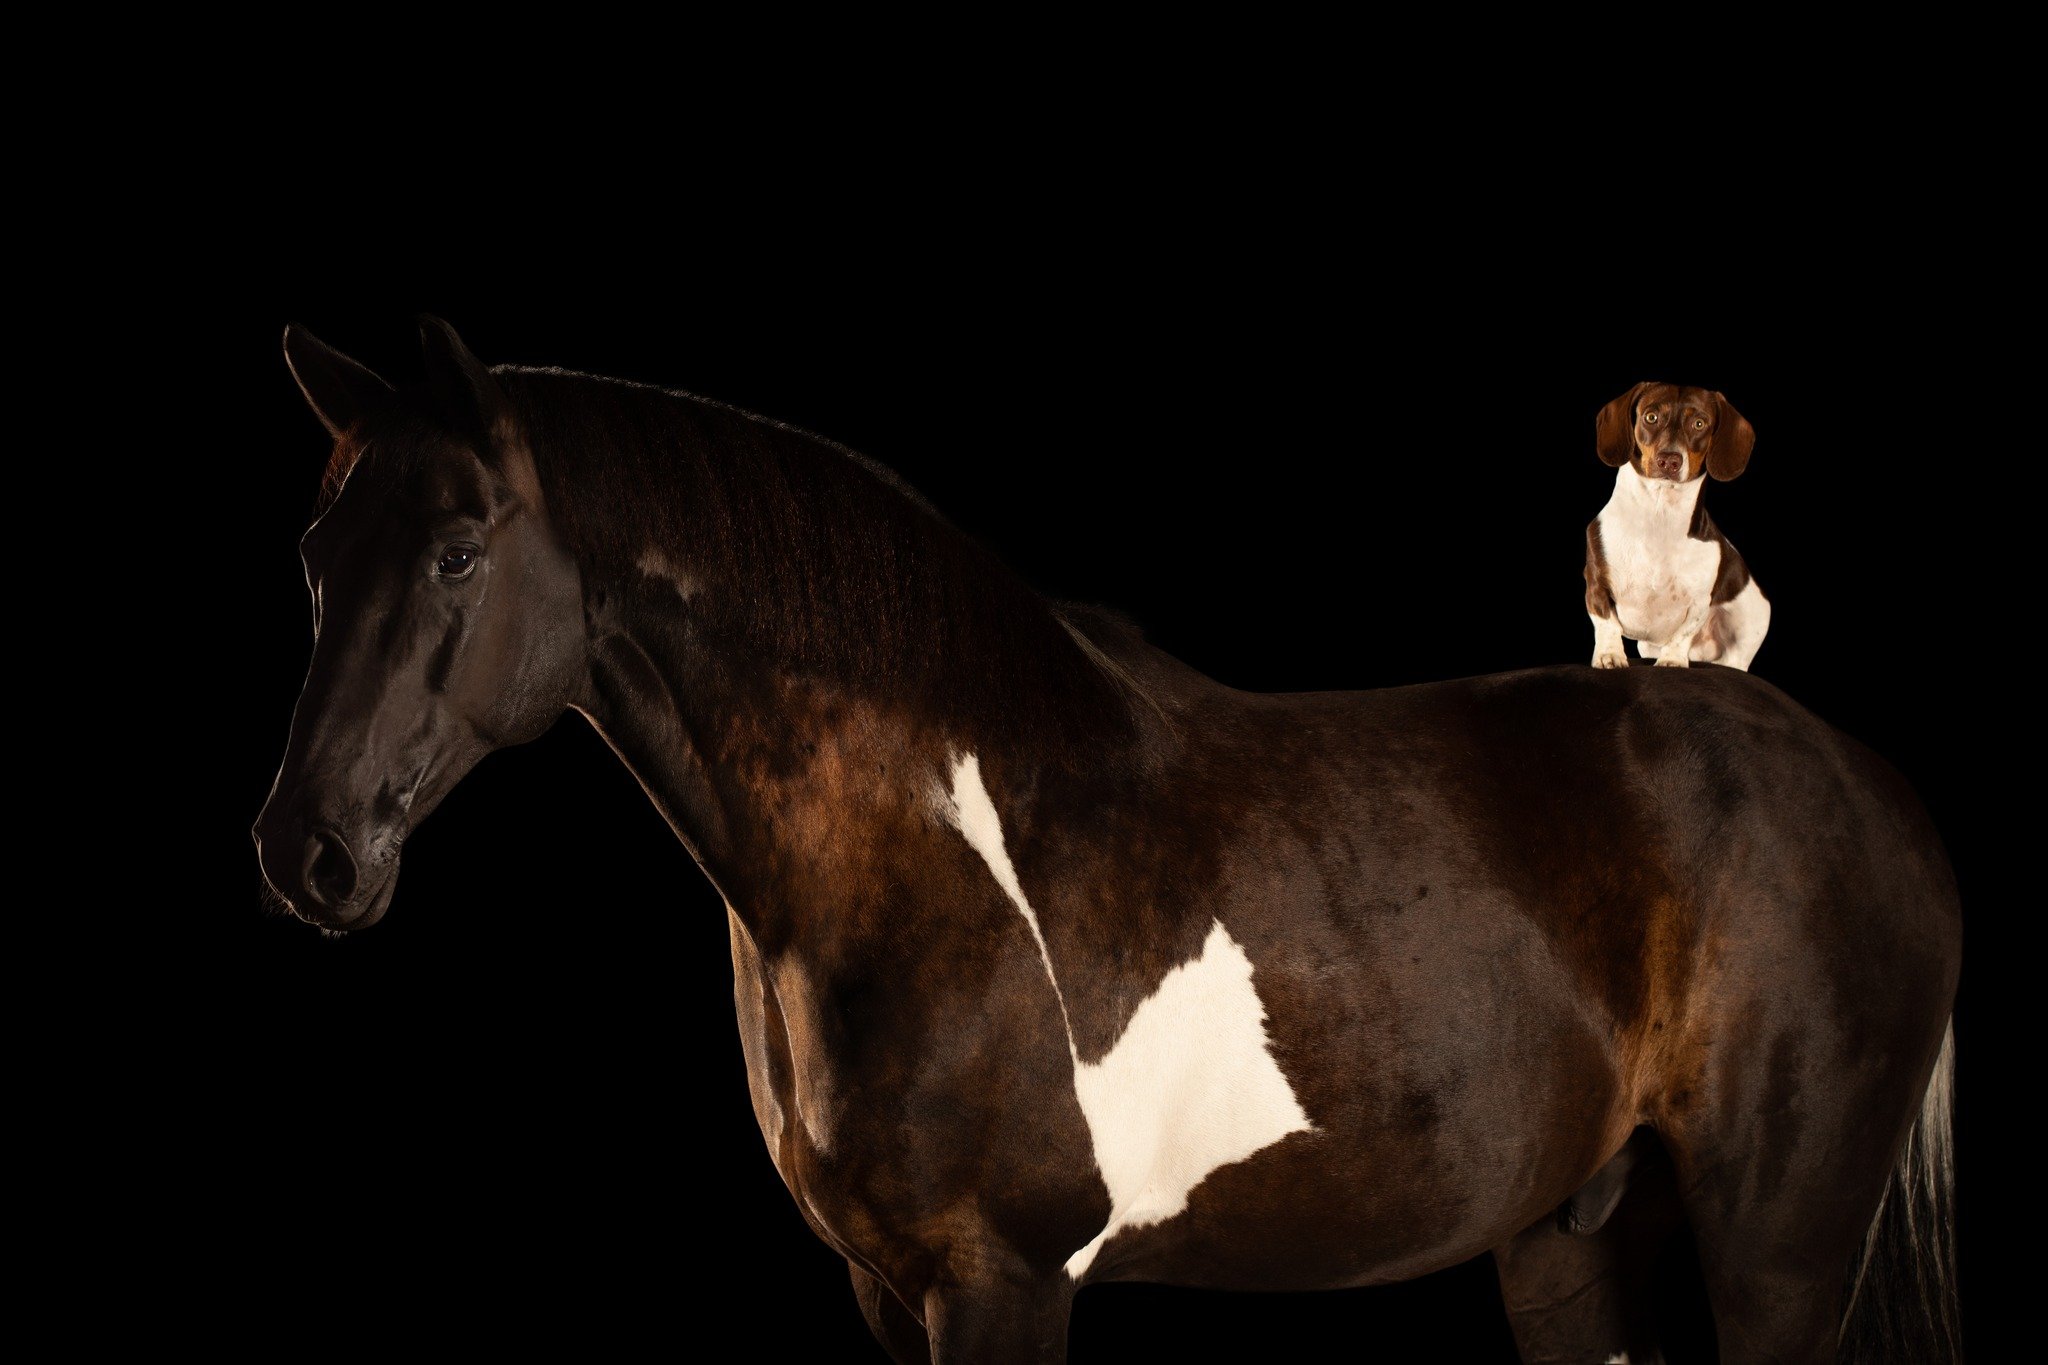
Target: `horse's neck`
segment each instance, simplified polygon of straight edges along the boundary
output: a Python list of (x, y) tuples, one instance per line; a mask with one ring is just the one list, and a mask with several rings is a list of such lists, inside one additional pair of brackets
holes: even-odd
[(950, 741), (902, 709), (825, 681), (796, 677), (694, 634), (684, 621), (653, 611), (615, 623), (591, 640), (591, 692), (582, 708), (631, 771), (765, 951), (858, 924), (818, 922), (819, 907), (847, 907), (870, 886), (893, 880), (892, 861), (916, 861), (918, 840), (932, 838), (931, 789)]

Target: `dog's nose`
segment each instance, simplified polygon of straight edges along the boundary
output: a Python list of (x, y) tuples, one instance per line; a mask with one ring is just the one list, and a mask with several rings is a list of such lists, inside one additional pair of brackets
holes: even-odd
[(1655, 464), (1656, 472), (1668, 478), (1682, 478), (1686, 462), (1684, 454), (1673, 452), (1665, 452), (1657, 455)]

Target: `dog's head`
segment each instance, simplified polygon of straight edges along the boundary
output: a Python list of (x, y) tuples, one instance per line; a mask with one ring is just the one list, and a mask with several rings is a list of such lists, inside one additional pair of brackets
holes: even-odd
[(1615, 467), (1631, 462), (1644, 479), (1684, 483), (1698, 478), (1703, 471), (1720, 480), (1732, 480), (1744, 471), (1756, 439), (1753, 427), (1718, 391), (1660, 383), (1637, 384), (1602, 408), (1596, 421), (1596, 449), (1603, 462)]

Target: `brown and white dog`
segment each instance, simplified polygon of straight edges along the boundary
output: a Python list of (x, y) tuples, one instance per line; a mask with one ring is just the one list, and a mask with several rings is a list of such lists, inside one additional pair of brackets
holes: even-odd
[(1704, 474), (1728, 481), (1743, 473), (1755, 442), (1754, 429), (1719, 392), (1662, 383), (1639, 383), (1603, 407), (1596, 421), (1596, 448), (1603, 463), (1619, 467), (1613, 496), (1587, 528), (1586, 601), (1595, 636), (1592, 664), (1598, 668), (1627, 667), (1623, 637), (1637, 640), (1640, 654), (1662, 666), (1684, 667), (1696, 660), (1747, 670), (1768, 629), (1771, 609), (1737, 551), (1710, 519), (1703, 505)]

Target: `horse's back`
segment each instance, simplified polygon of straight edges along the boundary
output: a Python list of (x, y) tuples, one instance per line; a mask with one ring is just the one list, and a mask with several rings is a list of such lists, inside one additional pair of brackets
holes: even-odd
[[(1233, 695), (1217, 709), (1241, 713), (1245, 723), (1207, 724), (1234, 752), (1205, 757), (1265, 785), (1268, 799), (1314, 806), (1334, 841), (1355, 840), (1387, 822), (1389, 808), (1427, 808), (1437, 816), (1432, 846), (1469, 846), (1502, 878), (1548, 903), (1606, 891), (1640, 900), (1668, 894), (1735, 916), (1802, 901), (1814, 911), (1854, 914), (1865, 932), (1874, 913), (1896, 915), (1901, 933), (1950, 936), (1957, 920), (1953, 880), (1933, 823), (1904, 779), (1882, 759), (1755, 675), (1719, 668), (1598, 670), (1564, 665), (1369, 692)], [(1732, 874), (1744, 867), (1765, 880), (1740, 897), (1721, 897)], [(1855, 896), (1824, 895), (1823, 882)]]
[(1931, 1008), (1953, 995), (1960, 913), (1948, 859), (1922, 804), (1894, 768), (1763, 680), (1726, 668), (1600, 670), (1568, 665), (1370, 692), (1242, 698), (1259, 735), (1314, 735), (1311, 752), (1274, 771), (1269, 799), (1315, 807), (1322, 838), (1384, 893), (1408, 880), (1385, 870), (1433, 868), (1531, 922), (1622, 1027), (1679, 1007), (1696, 971), (1738, 941), (1757, 944), (1847, 992), (1924, 992)]

